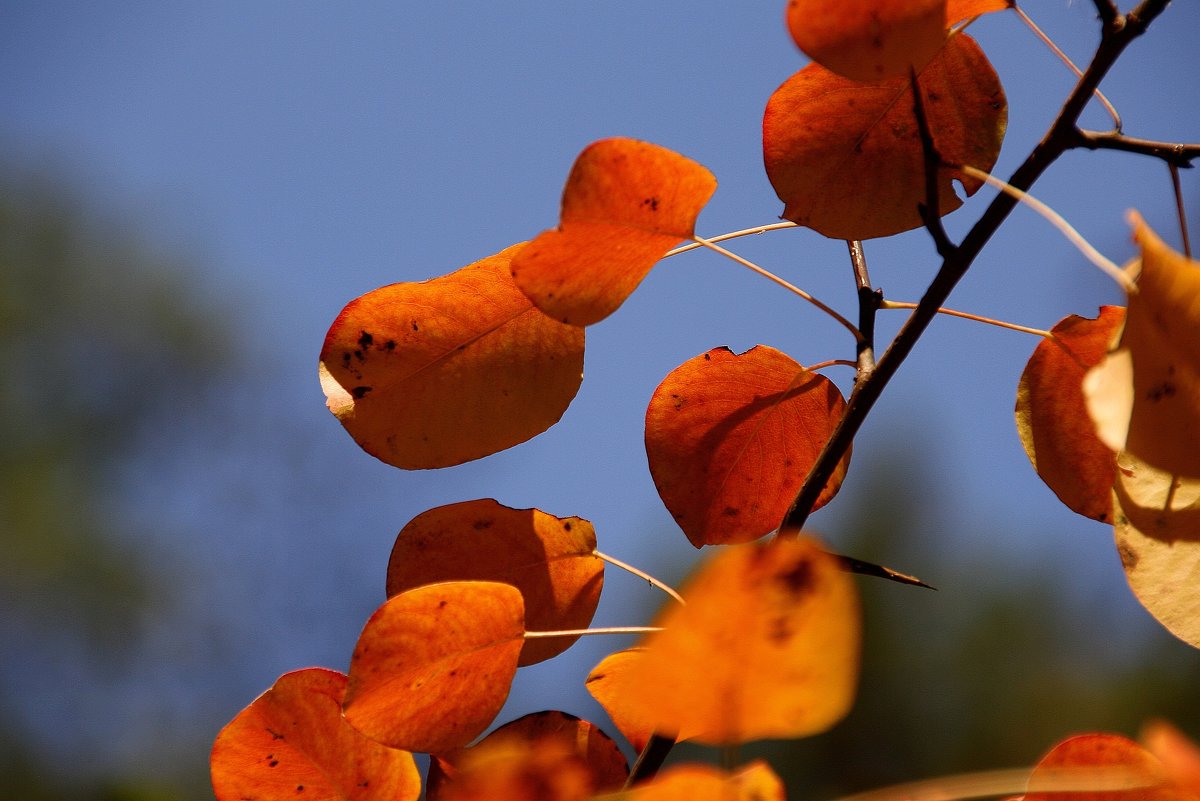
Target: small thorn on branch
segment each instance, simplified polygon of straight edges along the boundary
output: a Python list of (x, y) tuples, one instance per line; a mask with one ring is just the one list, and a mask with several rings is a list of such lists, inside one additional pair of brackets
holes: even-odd
[(915, 577), (884, 566), (841, 555), (837, 555), (843, 570), (857, 574), (881, 578), (899, 583), (935, 590), (933, 586)]

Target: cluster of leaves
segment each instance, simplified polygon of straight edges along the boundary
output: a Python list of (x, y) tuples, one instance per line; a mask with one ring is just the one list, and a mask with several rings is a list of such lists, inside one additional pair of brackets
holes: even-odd
[[(609, 654), (588, 676), (585, 685), (643, 760), (631, 775), (618, 746), (591, 723), (548, 711), (505, 724), (472, 746), (497, 718), (518, 668), (559, 655), (588, 628), (601, 593), (605, 560), (589, 522), (475, 499), (425, 511), (400, 531), (387, 569), (387, 601), (367, 620), (345, 674), (315, 668), (287, 674), (221, 731), (213, 748), (212, 775), (217, 798), (415, 799), (422, 790), (412, 753), (430, 753), (429, 799), (582, 799), (623, 790), (630, 799), (783, 798), (783, 787), (762, 763), (731, 774), (688, 765), (658, 775), (647, 755), (680, 739), (721, 746), (822, 732), (844, 716), (855, 696), (860, 639), (857, 595), (850, 572), (889, 572), (829, 553), (799, 529), (808, 513), (833, 499), (849, 466), (851, 442), (860, 419), (933, 312), (924, 301), (877, 367), (869, 323), (883, 302), (859, 263), (860, 323), (856, 326), (803, 291), (775, 280), (825, 309), (854, 335), (857, 378), (849, 400), (824, 376), (765, 344), (740, 354), (714, 347), (672, 370), (650, 397), (644, 434), (650, 471), (664, 504), (694, 547), (720, 546), (659, 616), (638, 647)], [(386, 286), (350, 302), (331, 325), (320, 356), (320, 377), (330, 409), (364, 450), (397, 468), (420, 469), (457, 465), (524, 442), (557, 422), (581, 385), (585, 328), (614, 313), (654, 266), (683, 241), (711, 248), (765, 273), (694, 232), (698, 215), (717, 187), (706, 168), (659, 145), (614, 137), (587, 146), (567, 177), (558, 227), (437, 279)], [(998, 157), (1006, 121), (1005, 95), (988, 60), (962, 27), (975, 16), (1011, 7), (1001, 0), (790, 1), (787, 27), (812, 62), (782, 84), (767, 103), (763, 125), (764, 164), (789, 221), (853, 243), (926, 226), (953, 273), (965, 271), (971, 256), (947, 240), (938, 219), (961, 205), (953, 181), (973, 195)], [(1161, 243), (1139, 220), (1135, 233), (1144, 256), (1120, 275), (1130, 294), (1129, 310), (1105, 309), (1096, 321), (1070, 317), (1045, 335), (1020, 383), (1017, 427), (1039, 472), (1074, 511), (1115, 524), (1119, 546), (1138, 596), (1172, 631), (1200, 646), (1200, 597), (1174, 577), (1191, 570), (1200, 482), (1200, 269)], [(1055, 749), (1042, 766), (1114, 764), (1136, 773), (1132, 786), (1187, 784), (1130, 742), (1096, 735)], [(1109, 62), (1119, 53), (1115, 8), (1105, 18)], [(948, 293), (955, 280), (938, 277), (929, 297)], [(1165, 5), (1151, 1), (1141, 28)], [(1086, 76), (1070, 103), (1091, 93)], [(1002, 212), (980, 220), (998, 226)], [(868, 197), (854, 187), (881, 187)]]

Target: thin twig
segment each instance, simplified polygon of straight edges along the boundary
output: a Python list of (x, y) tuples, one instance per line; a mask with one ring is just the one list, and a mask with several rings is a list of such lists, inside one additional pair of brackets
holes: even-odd
[[(978, 315), (946, 308), (939, 308), (936, 313), (956, 317), (1037, 336), (1044, 338), (1054, 338), (1051, 331), (1034, 328)], [(880, 308), (887, 310), (915, 310), (919, 305), (914, 303), (885, 300)]]
[(882, 300), (882, 292), (873, 289), (868, 271), (863, 245), (860, 240), (848, 240), (847, 244), (856, 285), (859, 310), (859, 317), (858, 327), (862, 335), (857, 344), (856, 382), (864, 380), (873, 370), (875, 365), (874, 346), (874, 336), (876, 313)]
[[(819, 496), (882, 392), (983, 248), (1015, 208), (1017, 201), (1005, 193), (994, 198), (954, 252), (946, 257), (917, 308), (901, 328), (867, 380), (857, 384), (849, 397), (844, 415), (827, 442), (780, 525), (780, 536), (794, 536), (799, 533)], [(1125, 18), (1124, 24), (1107, 25), (1090, 64), (1062, 106), (1057, 117), (1039, 143), (1008, 180), (1009, 185), (1026, 190), (1077, 140), (1074, 131), (1079, 117), (1099, 83), (1122, 53), (1166, 7), (1168, 0), (1145, 0)]]
[(660, 632), (662, 627), (630, 626), (622, 627), (602, 627), (583, 629), (548, 631), (527, 631), (523, 634), (525, 639), (540, 639), (602, 635), (640, 634)]
[(1098, 132), (1081, 129), (1076, 129), (1077, 141), (1072, 146), (1092, 150), (1109, 149), (1141, 154), (1160, 159), (1171, 165), (1181, 168), (1191, 168), (1193, 159), (1200, 158), (1200, 144), (1174, 143), (1131, 137), (1115, 132)]
[(724, 256), (768, 279), (796, 294), (830, 316), (848, 330), (855, 338), (856, 342), (861, 341), (862, 335), (857, 327), (835, 310), (805, 291), (756, 264), (706, 239), (696, 236), (692, 236), (695, 242)]
[[(771, 231), (799, 227), (796, 223), (788, 221), (774, 223), (758, 226), (706, 238), (707, 242), (721, 242), (736, 238), (761, 234)], [(667, 252), (662, 258), (666, 258), (703, 247), (698, 241), (688, 244), (679, 246)]]

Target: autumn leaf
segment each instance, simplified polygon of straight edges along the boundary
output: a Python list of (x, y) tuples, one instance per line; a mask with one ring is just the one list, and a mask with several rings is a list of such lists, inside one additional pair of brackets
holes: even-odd
[(217, 801), (294, 801), (297, 797), (315, 801), (414, 801), (420, 796), (420, 779), (411, 753), (389, 748), (358, 733), (342, 718), (341, 708), (348, 677), (335, 671), (311, 668), (285, 674), (221, 730), (215, 741), (210, 758), (212, 785)]
[(376, 741), (410, 751), (442, 753), (467, 745), (492, 722), (508, 695), (524, 638), (523, 607), (520, 591), (509, 585), (494, 582), (456, 581), (419, 587), (393, 596), (371, 616), (359, 638), (352, 657), (343, 713), (351, 725)]
[(716, 179), (706, 168), (664, 147), (632, 139), (616, 138), (595, 141), (578, 156), (565, 185), (559, 228), (543, 232), (513, 258), (511, 270), (517, 285), (548, 315), (566, 324), (589, 325), (609, 316), (633, 292), (656, 262), (678, 243), (693, 236), (696, 217), (716, 189)]
[(989, 13), (1009, 9), (1013, 4), (1012, 0), (948, 0), (946, 7), (946, 23), (948, 27), (952, 26), (971, 18)]
[(1117, 458), (1118, 474), (1113, 491), (1115, 541), (1130, 588), (1143, 606), (1171, 633), (1195, 647), (1200, 647), (1200, 583), (1195, 579), (1200, 573), (1200, 479), (1182, 479), (1148, 465), (1125, 452)]
[(1024, 797), (1024, 801), (1180, 801), (1161, 764), (1154, 756), (1136, 743), (1120, 735), (1101, 733), (1089, 733), (1071, 737), (1056, 745), (1035, 767), (1029, 781), (1032, 788), (1045, 779), (1050, 784), (1066, 770), (1074, 769), (1071, 775), (1080, 783), (1087, 783), (1090, 772), (1100, 786), (1107, 782), (1125, 786), (1138, 785), (1133, 789), (1103, 789), (1072, 791), (1030, 791)]
[(656, 621), (664, 629), (646, 636), (643, 655), (634, 659), (624, 683), (625, 699), (636, 719), (653, 721), (652, 730), (670, 736), (684, 735), (704, 744), (733, 745), (763, 738), (794, 738), (822, 732), (844, 716), (852, 703), (857, 680), (860, 630), (858, 601), (851, 577), (840, 568), (840, 563), (809, 538), (799, 538), (723, 548), (696, 573), (684, 589), (685, 605), (673, 604)]
[[(389, 597), (419, 586), (440, 582), (466, 580), (494, 581), (518, 587), (524, 599), (526, 628), (535, 631), (583, 630), (591, 622), (603, 585), (603, 562), (595, 553), (596, 542), (592, 524), (578, 517), (558, 518), (536, 509), (514, 510), (488, 498), (443, 506), (423, 512), (407, 524), (397, 537), (389, 561), (386, 586)], [(518, 663), (524, 666), (548, 659), (567, 649), (578, 638), (558, 637), (527, 640)]]
[(520, 244), (447, 275), (420, 283), (397, 283), (366, 294), (346, 305), (329, 330), (320, 357), (320, 377), (329, 408), (364, 450), (389, 464), (408, 469), (446, 467), (486, 456), (523, 442), (556, 423), (578, 390), (582, 377), (584, 334), (582, 329), (560, 324), (539, 312), (511, 281), (510, 263)]
[(534, 799), (561, 801), (619, 789), (628, 777), (628, 764), (616, 743), (593, 724), (563, 712), (546, 711), (527, 715), (500, 727), (475, 746), (431, 758), (427, 791), (428, 801), (464, 801), (469, 798), (487, 801), (509, 798), (519, 801)]
[(1112, 522), (1112, 486), (1116, 476), (1115, 453), (1096, 436), (1081, 386), (1086, 372), (1104, 358), (1110, 342), (1123, 323), (1123, 307), (1104, 306), (1094, 320), (1070, 314), (1053, 327), (1053, 340), (1041, 340), (1028, 362), (1019, 382), (1015, 412), (1018, 432), (1026, 453), (1039, 475), (1067, 507), (1080, 514), (1104, 522)]
[(873, 82), (908, 75), (911, 69), (920, 71), (934, 56), (946, 39), (946, 0), (789, 0), (787, 7), (787, 25), (793, 39), (802, 51), (826, 69), (843, 77), (857, 82)]
[(674, 766), (664, 771), (652, 781), (642, 784), (627, 792), (611, 796), (604, 796), (596, 801), (786, 801), (786, 793), (782, 782), (765, 762), (755, 761), (735, 773), (729, 773), (708, 765), (690, 764)]
[[(810, 64), (786, 81), (767, 102), (763, 126), (764, 160), (768, 177), (785, 207), (782, 217), (836, 239), (865, 239), (890, 235), (921, 226), (918, 205), (926, 202), (925, 161), (908, 77), (862, 85), (837, 75), (817, 64)], [(945, 164), (963, 164), (987, 171), (996, 162), (1006, 126), (1007, 105), (999, 79), (977, 44), (963, 33), (952, 37), (919, 76), (925, 111), (937, 150)], [(962, 205), (951, 180), (958, 181), (969, 197), (982, 185), (951, 166), (939, 168), (939, 213), (946, 214)]]
[[(779, 350), (760, 345), (738, 356), (727, 348), (717, 348), (690, 360), (671, 372), (654, 392), (647, 411), (645, 436), (649, 467), (660, 497), (694, 546), (753, 541), (777, 528), (819, 453), (842, 415), (845, 403), (838, 389), (825, 377), (807, 371)], [(842, 483), (850, 458), (847, 453), (819, 499), (818, 507), (830, 501)]]
[(1160, 719), (1152, 719), (1143, 725), (1139, 738), (1142, 745), (1162, 763), (1167, 773), (1175, 783), (1195, 796), (1200, 796), (1200, 748), (1176, 727), (1167, 721)]
[(1099, 438), (1114, 451), (1124, 451), (1161, 470), (1189, 478), (1200, 478), (1200, 264), (1168, 248), (1134, 211), (1129, 216), (1142, 257), (1124, 270), (1136, 288), (1129, 295), (1125, 326), (1114, 349), (1085, 379), (1084, 390)]

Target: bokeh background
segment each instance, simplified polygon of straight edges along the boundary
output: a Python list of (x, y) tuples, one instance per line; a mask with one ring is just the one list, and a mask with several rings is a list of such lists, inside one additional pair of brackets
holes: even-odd
[[(706, 253), (661, 264), (620, 312), (589, 330), (585, 385), (558, 427), (519, 448), (446, 471), (403, 473), (362, 453), (325, 409), (315, 365), (325, 330), (347, 300), (381, 285), (441, 275), (556, 224), (561, 185), (578, 150), (599, 137), (629, 135), (671, 147), (710, 167), (722, 184), (697, 225), (704, 236), (775, 221), (782, 208), (761, 170), (761, 111), (770, 92), (805, 63), (784, 31), (782, 3), (682, 2), (331, 3), (314, 0), (98, 3), (9, 0), (0, 13), (0, 799), (206, 799), (208, 747), (219, 728), (285, 671), (314, 664), (344, 670), (362, 622), (383, 599), (383, 572), (396, 531), (423, 509), (482, 496), (592, 520), (604, 550), (678, 582), (697, 557), (656, 498), (645, 464), (641, 425), (648, 396), (671, 367), (713, 346), (774, 345), (805, 363), (852, 357), (852, 344), (836, 324), (765, 281)], [(1095, 727), (1133, 734), (1144, 719), (1161, 715), (1200, 735), (1200, 656), (1162, 630), (1129, 595), (1107, 527), (1072, 515), (1039, 481), (1021, 450), (1011, 418), (1016, 382), (1035, 339), (946, 317), (924, 339), (863, 430), (842, 495), (810, 521), (837, 550), (921, 575), (938, 593), (865, 581), (867, 642), (860, 702), (847, 721), (820, 738), (764, 746), (799, 798), (818, 798), (951, 771), (1027, 764), (1065, 734)], [(1019, 208), (953, 297), (954, 307), (1040, 327), (1121, 299), (1116, 289), (1034, 214)], [(1155, 161), (1119, 153), (1069, 153), (1034, 189), (1117, 262), (1133, 254), (1122, 214), (1135, 206), (1173, 243), (1180, 241), (1167, 169)], [(1176, 3), (1103, 84), (1132, 134), (1174, 141), (1200, 140), (1196, 3)], [(1040, 137), (1074, 78), (1010, 12), (972, 26), (1009, 91), (1010, 131), (996, 172), (1006, 176)], [(854, 307), (845, 245), (794, 229), (739, 241), (735, 249), (844, 310)], [(589, 668), (626, 640), (587, 638), (555, 661), (523, 671), (502, 719), (553, 707), (610, 725), (581, 685)], [(928, 236), (918, 232), (866, 244), (873, 279), (892, 300), (916, 300), (937, 266)], [(1071, 56), (1084, 61), (1099, 34), (1092, 4), (1030, 1), (1028, 10)], [(597, 624), (642, 624), (662, 600), (643, 583), (610, 570)], [(991, 194), (988, 190), (946, 220), (952, 236), (965, 232)], [(1183, 175), (1194, 224), (1198, 185)], [(904, 313), (888, 312), (881, 336), (896, 330)], [(1102, 109), (1090, 109), (1088, 125), (1109, 127)]]

